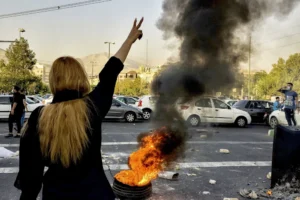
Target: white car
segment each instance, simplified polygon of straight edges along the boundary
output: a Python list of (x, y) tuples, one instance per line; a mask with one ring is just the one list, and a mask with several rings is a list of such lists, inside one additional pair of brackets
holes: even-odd
[[(288, 125), (287, 120), (286, 120), (284, 111), (280, 110), (276, 110), (278, 111), (274, 111), (270, 114), (269, 119), (269, 125), (274, 129), (278, 124), (283, 125)], [(300, 115), (299, 113), (295, 113), (295, 119), (298, 125), (299, 122), (300, 124)]]
[(145, 95), (147, 96), (143, 96), (139, 99), (140, 100), (136, 102), (135, 106), (139, 108), (143, 111), (143, 117), (145, 120), (149, 120), (151, 117), (151, 115), (155, 108), (155, 103), (157, 99), (157, 97), (149, 95)]
[(51, 104), (53, 100), (53, 96), (49, 97), (49, 98), (44, 100), (44, 104), (46, 105)]
[[(11, 95), (0, 95), (0, 119), (8, 119), (10, 111), (11, 111), (11, 104), (13, 100), (13, 96)], [(41, 103), (36, 103), (34, 102), (28, 98), (26, 98), (27, 105), (28, 109), (28, 112), (25, 112), (25, 118), (28, 119), (32, 111), (36, 109), (38, 107), (44, 105)]]
[(44, 104), (44, 99), (43, 99), (40, 97), (33, 95), (26, 95), (26, 97), (36, 103), (40, 103)]
[(179, 104), (178, 108), (182, 114), (183, 118), (187, 121), (189, 125), (193, 126), (197, 126), (201, 123), (235, 124), (239, 127), (244, 127), (249, 124), (251, 124), (251, 119), (250, 115), (246, 112), (238, 109), (233, 108), (224, 102), (216, 98), (212, 97), (203, 97), (192, 100), (189, 103)]

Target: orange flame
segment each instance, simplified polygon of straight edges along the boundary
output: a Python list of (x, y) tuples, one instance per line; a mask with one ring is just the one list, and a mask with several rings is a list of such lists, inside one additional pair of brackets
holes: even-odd
[(164, 128), (156, 131), (150, 135), (146, 136), (141, 140), (141, 144), (140, 148), (129, 156), (128, 163), (130, 170), (126, 170), (122, 171), (115, 175), (115, 178), (120, 182), (127, 185), (132, 186), (144, 186), (150, 183), (152, 180), (157, 178), (158, 174), (164, 167), (164, 157), (163, 153), (159, 150), (159, 146), (162, 142), (167, 140), (169, 136), (165, 133), (161, 132)]

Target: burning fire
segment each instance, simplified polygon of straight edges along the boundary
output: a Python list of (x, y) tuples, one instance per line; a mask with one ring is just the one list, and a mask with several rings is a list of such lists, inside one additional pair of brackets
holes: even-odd
[(172, 140), (171, 134), (167, 134), (166, 128), (162, 128), (157, 130), (151, 134), (146, 136), (141, 139), (141, 143), (140, 148), (129, 156), (128, 163), (130, 169), (122, 171), (115, 175), (115, 178), (120, 182), (127, 185), (132, 186), (144, 186), (150, 183), (150, 181), (157, 178), (159, 172), (164, 169), (164, 163), (167, 157), (161, 150), (163, 146)]

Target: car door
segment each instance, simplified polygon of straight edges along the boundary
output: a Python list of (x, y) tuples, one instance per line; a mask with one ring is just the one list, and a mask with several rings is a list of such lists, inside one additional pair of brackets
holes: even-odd
[(110, 109), (108, 113), (105, 118), (122, 118), (123, 114), (123, 110), (122, 105), (121, 103), (114, 99), (112, 100), (112, 104)]
[(255, 123), (256, 123), (260, 122), (260, 118), (259, 113), (262, 111), (258, 108), (260, 107), (259, 104), (261, 104), (257, 101), (249, 101), (247, 105), (246, 106), (247, 111), (251, 117), (252, 118), (252, 122)]
[(230, 106), (227, 105), (227, 104), (220, 100), (216, 99), (212, 99), (214, 107), (215, 115), (215, 121), (218, 123), (233, 123), (233, 115), (234, 117), (233, 111)]
[(9, 96), (1, 96), (0, 99), (0, 118), (3, 119), (7, 119), (9, 118), (9, 114), (11, 109), (11, 100)]
[(257, 103), (257, 107), (256, 107), (258, 119), (258, 123), (263, 123), (264, 121), (264, 117), (265, 113), (269, 113), (270, 108), (265, 107), (267, 106), (266, 102), (262, 101), (258, 101)]
[(195, 102), (194, 113), (201, 117), (201, 122), (204, 122), (211, 123), (215, 122), (215, 111), (213, 109), (212, 102), (210, 98), (201, 98)]

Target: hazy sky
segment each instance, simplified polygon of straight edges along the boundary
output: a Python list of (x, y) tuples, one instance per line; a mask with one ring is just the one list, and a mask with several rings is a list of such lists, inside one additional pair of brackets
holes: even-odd
[[(18, 28), (25, 28), (24, 37), (29, 40), (30, 46), (36, 53), (38, 59), (45, 61), (52, 61), (59, 56), (64, 55), (70, 55), (76, 57), (83, 57), (90, 54), (107, 52), (109, 47), (103, 43), (107, 41), (117, 42), (112, 48), (112, 54), (116, 51), (127, 36), (132, 24), (134, 18), (144, 16), (145, 20), (143, 28), (144, 34), (143, 40), (136, 43), (130, 55), (131, 56), (145, 60), (146, 54), (146, 38), (149, 42), (149, 64), (154, 65), (159, 65), (164, 63), (172, 53), (172, 50), (166, 48), (167, 44), (162, 38), (162, 33), (157, 29), (155, 25), (161, 13), (162, 0), (113, 0), (109, 2), (97, 4), (58, 11), (18, 17), (14, 18), (0, 19), (0, 40), (12, 40), (18, 37)], [(297, 15), (300, 11), (300, 7), (298, 7), (287, 17), (282, 19), (274, 18), (266, 19), (253, 33), (253, 46), (256, 51), (252, 57), (252, 68), (269, 70), (272, 63), (276, 62), (279, 57), (287, 58), (288, 54), (300, 52), (300, 19)], [(11, 0), (1, 4), (0, 10), (0, 14), (5, 14), (52, 6), (56, 6), (75, 2), (79, 2), (74, 0), (29, 0), (23, 1), (15, 0)], [(9, 44), (0, 44), (0, 48), (5, 49)], [(286, 46), (285, 45), (299, 42), (297, 44)], [(177, 49), (173, 49), (174, 53)]]

